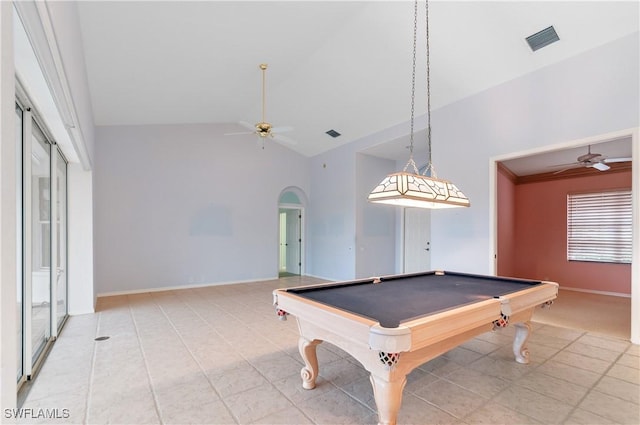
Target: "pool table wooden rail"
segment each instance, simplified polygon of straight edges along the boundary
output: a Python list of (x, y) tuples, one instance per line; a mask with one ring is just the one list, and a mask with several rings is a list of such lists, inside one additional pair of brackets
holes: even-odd
[(380, 424), (394, 424), (399, 410), (407, 375), (415, 368), (473, 338), (496, 328), (495, 322), (508, 315), (508, 324), (514, 324), (516, 330), (513, 346), (516, 361), (525, 364), (529, 362), (526, 341), (530, 332), (529, 322), (536, 307), (552, 301), (557, 296), (558, 285), (552, 281), (533, 286), (495, 298), (486, 299), (404, 321), (396, 328), (384, 328), (375, 320), (299, 296), (284, 289), (273, 291), (274, 305), (284, 319), (288, 313), (296, 317), (300, 335), (298, 347), (305, 364), (301, 371), (304, 389), (314, 389), (318, 371), (316, 346), (323, 341), (329, 342), (345, 351), (362, 364), (370, 373)]

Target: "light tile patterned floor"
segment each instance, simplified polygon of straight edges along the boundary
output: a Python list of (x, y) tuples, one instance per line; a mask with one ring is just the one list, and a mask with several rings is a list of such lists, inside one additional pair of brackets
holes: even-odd
[[(51, 423), (192, 424), (365, 424), (378, 422), (367, 372), (347, 354), (327, 343), (318, 346), (320, 373), (316, 390), (302, 390), (299, 372), (303, 364), (297, 349), (298, 334), (295, 320), (279, 321), (275, 316), (270, 292), (275, 288), (317, 282), (310, 278), (289, 277), (274, 281), (100, 298), (96, 314), (71, 317), (21, 407), (29, 409), (68, 409), (69, 418), (38, 421)], [(526, 366), (515, 363), (511, 351), (512, 329), (484, 334), (419, 367), (409, 376), (398, 421), (403, 424), (640, 424), (640, 360), (638, 347), (626, 341), (548, 325), (534, 324), (529, 346), (532, 363)], [(95, 342), (97, 336), (110, 336), (107, 341)]]

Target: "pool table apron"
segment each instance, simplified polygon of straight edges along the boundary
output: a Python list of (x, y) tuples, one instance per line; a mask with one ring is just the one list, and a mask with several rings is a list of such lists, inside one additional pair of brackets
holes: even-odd
[(417, 367), (474, 337), (497, 328), (496, 323), (502, 319), (501, 327), (514, 323), (515, 329), (513, 348), (516, 361), (525, 364), (529, 362), (529, 355), (526, 345), (530, 332), (530, 320), (536, 307), (548, 303), (556, 298), (558, 285), (552, 282), (545, 283), (496, 298), (492, 298), (403, 322), (396, 328), (382, 328), (377, 321), (285, 292), (274, 291), (274, 303), (280, 314), (290, 314), (296, 317), (300, 334), (298, 347), (305, 364), (301, 371), (304, 389), (314, 389), (318, 371), (316, 348), (322, 341), (330, 342), (355, 358), (369, 371), (377, 407), (380, 424), (395, 424), (408, 374)]

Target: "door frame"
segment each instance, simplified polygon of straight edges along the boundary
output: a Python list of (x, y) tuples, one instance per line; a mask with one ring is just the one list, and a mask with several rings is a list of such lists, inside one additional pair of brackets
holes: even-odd
[[(305, 267), (305, 257), (304, 253), (305, 251), (304, 247), (305, 235), (305, 211), (303, 206), (299, 204), (283, 204), (278, 204), (278, 217), (280, 213), (280, 210), (295, 210), (299, 212), (300, 218), (300, 229), (299, 262), (300, 260), (299, 274), (300, 276), (304, 275)], [(280, 241), (280, 223), (279, 217), (278, 219), (278, 248)], [(279, 255), (278, 256), (278, 273), (280, 272)]]
[[(498, 162), (548, 152), (571, 148), (587, 146), (593, 144), (626, 137), (631, 137), (632, 143), (632, 225), (633, 232), (632, 241), (632, 258), (640, 258), (640, 183), (640, 132), (640, 127), (636, 127), (581, 139), (573, 140), (517, 152), (495, 156), (489, 159), (489, 224), (490, 228), (489, 235), (489, 268), (495, 275), (497, 271), (497, 231), (498, 227), (497, 206), (497, 184)], [(631, 324), (630, 341), (635, 344), (640, 344), (640, 261), (632, 261), (631, 280)]]

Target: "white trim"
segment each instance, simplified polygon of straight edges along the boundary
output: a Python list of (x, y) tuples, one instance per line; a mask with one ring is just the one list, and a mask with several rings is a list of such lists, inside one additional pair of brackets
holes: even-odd
[[(0, 49), (2, 56), (0, 63), (0, 227), (0, 406), (4, 409), (16, 408), (17, 382), (17, 323), (16, 319), (17, 297), (16, 288), (17, 272), (16, 243), (19, 226), (17, 222), (16, 199), (16, 186), (20, 179), (16, 165), (15, 102), (15, 76), (12, 2), (0, 1)], [(2, 422), (11, 422), (3, 417)]]
[(494, 157), (489, 158), (489, 249), (489, 269), (493, 275), (497, 275), (497, 266), (498, 262), (497, 257), (498, 253), (497, 249), (498, 243), (497, 205), (498, 181), (497, 177), (498, 169), (497, 164), (500, 160), (499, 160)]
[(92, 165), (86, 147), (84, 135), (79, 125), (77, 109), (72, 96), (69, 81), (65, 72), (61, 53), (56, 38), (46, 1), (25, 1), (13, 2), (22, 23), (53, 99), (64, 125), (68, 132), (72, 144), (85, 170), (91, 169)]
[[(291, 210), (298, 211), (300, 216), (300, 255), (299, 262), (300, 260), (299, 273), (300, 276), (304, 275), (305, 271), (305, 251), (306, 237), (305, 226), (306, 222), (305, 217), (305, 208), (300, 204), (279, 204), (278, 213), (281, 210)], [(278, 220), (278, 238), (280, 235), (280, 224)], [(278, 264), (278, 270), (280, 273), (280, 268)], [(278, 247), (280, 242), (278, 241)]]
[[(306, 271), (307, 232), (306, 213), (306, 209), (309, 204), (307, 198), (306, 193), (300, 188), (296, 186), (287, 186), (280, 191), (277, 200), (277, 207), (276, 214), (278, 226), (277, 238), (275, 246), (279, 247), (280, 228), (279, 223), (279, 213), (280, 209), (288, 209), (299, 210), (301, 223), (300, 224), (300, 237), (301, 241), (300, 250), (300, 276), (305, 275)], [(281, 203), (280, 200), (286, 192), (292, 192), (298, 197), (300, 204)], [(278, 256), (277, 267), (276, 269), (279, 273), (279, 254)]]
[[(633, 210), (632, 227), (633, 231), (632, 248), (632, 259), (640, 259), (640, 183), (640, 134), (640, 128), (636, 127), (585, 138), (539, 147), (532, 149), (494, 156), (489, 158), (489, 247), (489, 264), (493, 274), (497, 274), (497, 162), (524, 157), (541, 153), (557, 151), (569, 148), (587, 146), (591, 144), (600, 143), (628, 137), (632, 137), (632, 198)], [(630, 341), (635, 344), (640, 344), (640, 261), (632, 261), (631, 280), (631, 324)]]
[(637, 260), (632, 262), (631, 281), (631, 342), (635, 344), (640, 344), (640, 259), (640, 228), (640, 128), (637, 128), (632, 131), (632, 203), (633, 207), (632, 216), (632, 229), (633, 233), (632, 242), (632, 258)]
[(310, 277), (325, 280), (331, 282), (335, 282), (336, 280), (337, 279), (322, 276), (306, 274), (306, 275), (303, 276)]
[(202, 288), (207, 287), (221, 286), (239, 284), (264, 282), (279, 279), (276, 275), (263, 278), (244, 280), (209, 283), (193, 284), (164, 287), (150, 288), (132, 290), (98, 293), (97, 298), (103, 297), (138, 294), (144, 293), (155, 292)]
[(538, 154), (564, 150), (570, 148), (582, 147), (598, 143), (604, 143), (632, 136), (636, 128), (631, 128), (608, 133), (606, 134), (568, 141), (521, 151), (496, 156), (489, 158), (493, 163), (508, 160), (525, 157)]
[(23, 344), (23, 375), (27, 377), (32, 375), (33, 362), (32, 357), (33, 350), (32, 343), (32, 326), (31, 322), (32, 314), (32, 249), (33, 239), (32, 235), (33, 227), (31, 218), (32, 202), (32, 187), (31, 183), (32, 163), (32, 145), (33, 137), (32, 130), (33, 122), (30, 108), (24, 108), (23, 113), (22, 158), (23, 162), (22, 169), (23, 205), (23, 214), (22, 218), (23, 226), (23, 261), (22, 265), (23, 269)]
[(599, 295), (612, 296), (624, 298), (631, 298), (631, 294), (620, 293), (616, 292), (604, 291), (592, 290), (577, 288), (560, 286), (559, 289), (564, 290), (576, 292), (586, 293)]
[(57, 149), (54, 143), (50, 148), (50, 183), (49, 187), (50, 195), (50, 260), (49, 280), (50, 300), (50, 333), (53, 338), (57, 338), (58, 334), (57, 317), (57, 275), (56, 271), (58, 267), (57, 260), (57, 250), (58, 246), (57, 231), (57, 204), (58, 200), (57, 179)]

